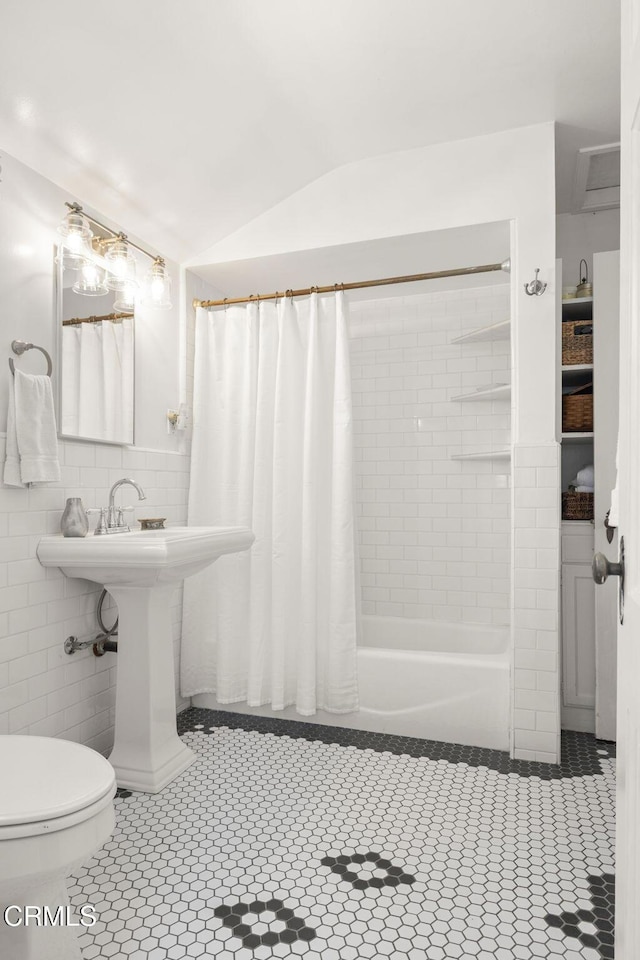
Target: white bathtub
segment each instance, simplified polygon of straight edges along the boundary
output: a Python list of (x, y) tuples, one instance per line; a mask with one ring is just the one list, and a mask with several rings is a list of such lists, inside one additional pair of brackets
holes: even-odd
[(505, 627), (367, 616), (363, 620), (363, 638), (358, 653), (360, 713), (349, 717), (349, 726), (381, 732), (504, 750), (509, 750), (510, 685), (509, 629)]
[(249, 707), (244, 703), (220, 704), (213, 695), (203, 694), (192, 698), (195, 706), (290, 719), (509, 751), (510, 697), (510, 659), (508, 645), (509, 629), (502, 627), (385, 617), (363, 616), (362, 642), (358, 649), (358, 666), (360, 709), (357, 713), (331, 714), (321, 711), (312, 717), (301, 717), (292, 707), (275, 712), (268, 707)]

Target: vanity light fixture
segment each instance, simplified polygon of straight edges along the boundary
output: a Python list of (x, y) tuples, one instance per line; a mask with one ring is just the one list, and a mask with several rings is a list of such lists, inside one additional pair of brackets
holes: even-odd
[(105, 272), (98, 263), (91, 259), (85, 259), (80, 270), (80, 275), (73, 285), (72, 290), (77, 293), (88, 296), (102, 296), (108, 293), (108, 289), (105, 277)]
[(142, 302), (147, 306), (151, 306), (157, 309), (170, 309), (172, 305), (171, 302), (171, 279), (167, 271), (164, 259), (160, 257), (156, 257), (145, 280), (145, 291)]
[(109, 289), (119, 292), (132, 285), (136, 285), (136, 261), (129, 247), (128, 240), (124, 234), (120, 234), (117, 238), (111, 241), (103, 241), (106, 248), (105, 259), (107, 271), (107, 277), (106, 282)]
[(137, 282), (133, 281), (129, 281), (120, 289), (113, 305), (114, 310), (122, 312), (133, 313), (135, 309), (135, 299), (139, 288)]
[(90, 249), (90, 242), (93, 236), (88, 219), (82, 214), (80, 206), (74, 205), (66, 215), (58, 228), (58, 232), (63, 239), (60, 255), (57, 259), (63, 263), (64, 268), (76, 270), (81, 268)]
[[(136, 260), (132, 251), (133, 247), (153, 262), (145, 279), (142, 302), (157, 309), (171, 309), (171, 280), (163, 258), (152, 253), (130, 240), (123, 232), (117, 232), (84, 212), (80, 204), (67, 202), (68, 212), (57, 230), (62, 239), (57, 260), (66, 269), (80, 270), (80, 276), (73, 286), (75, 293), (91, 296), (100, 296), (111, 290), (118, 294), (113, 308), (128, 312), (133, 310), (138, 292), (138, 283), (136, 279)], [(91, 228), (92, 224), (98, 227), (103, 235), (95, 236)]]

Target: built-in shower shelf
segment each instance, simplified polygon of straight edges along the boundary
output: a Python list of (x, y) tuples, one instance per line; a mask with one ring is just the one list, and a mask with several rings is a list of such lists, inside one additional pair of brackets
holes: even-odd
[(451, 342), (455, 344), (460, 344), (487, 341), (508, 340), (510, 337), (510, 320), (506, 320), (488, 326), (476, 329), (453, 339)]
[(456, 460), (476, 460), (507, 461), (511, 459), (511, 452), (507, 449), (479, 452), (474, 452), (462, 454), (455, 454), (451, 456), (451, 459)]
[(455, 396), (451, 398), (452, 401), (463, 402), (470, 402), (476, 400), (508, 400), (511, 396), (511, 384), (496, 384), (492, 385), (482, 386), (471, 392)]

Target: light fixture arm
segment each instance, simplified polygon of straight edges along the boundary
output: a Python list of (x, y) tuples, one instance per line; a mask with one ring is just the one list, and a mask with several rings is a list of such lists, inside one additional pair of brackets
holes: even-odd
[(81, 214), (92, 223), (111, 234), (111, 238), (107, 238), (106, 242), (109, 243), (119, 240), (125, 240), (129, 246), (134, 248), (151, 260), (155, 262), (161, 261), (164, 265), (164, 260), (160, 255), (153, 254), (128, 238), (128, 236), (121, 231), (117, 232), (87, 213), (79, 203), (65, 201), (65, 205), (74, 212)]

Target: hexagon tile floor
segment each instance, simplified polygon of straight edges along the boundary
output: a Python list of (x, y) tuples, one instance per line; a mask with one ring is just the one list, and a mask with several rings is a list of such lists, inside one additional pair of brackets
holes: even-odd
[(192, 709), (179, 717), (180, 733), (198, 755), (195, 764), (163, 792), (155, 796), (119, 791), (116, 830), (110, 842), (70, 883), (72, 905), (94, 904), (100, 920), (80, 935), (84, 959), (175, 960), (216, 957), (220, 960), (266, 960), (296, 956), (312, 960), (538, 960), (608, 960), (613, 957), (613, 857), (614, 763), (612, 747), (584, 734), (566, 734), (561, 767), (514, 762), (497, 752), (332, 728)]

